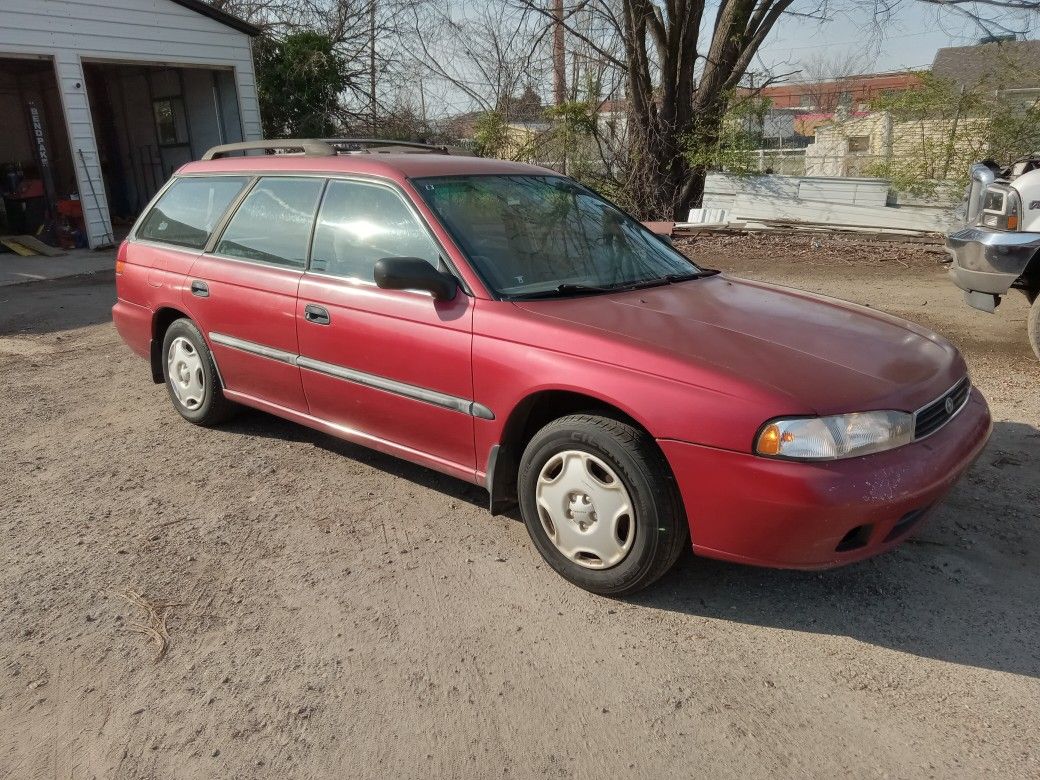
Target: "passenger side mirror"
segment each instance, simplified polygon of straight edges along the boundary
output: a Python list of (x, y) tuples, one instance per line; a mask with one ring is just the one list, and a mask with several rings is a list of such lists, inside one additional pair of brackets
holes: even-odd
[(438, 270), (426, 260), (418, 257), (388, 257), (377, 261), (374, 268), (374, 278), (378, 287), (383, 289), (420, 290), (429, 291), (436, 301), (449, 301), (455, 297), (459, 285), (455, 278)]

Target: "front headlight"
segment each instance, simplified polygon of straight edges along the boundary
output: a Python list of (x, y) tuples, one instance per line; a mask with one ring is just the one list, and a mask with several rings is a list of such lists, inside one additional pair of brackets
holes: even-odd
[(1021, 209), (1021, 200), (1017, 191), (1009, 187), (991, 186), (984, 193), (981, 225), (997, 229), (1013, 231), (1019, 228)]
[(897, 411), (874, 411), (826, 417), (781, 419), (771, 421), (764, 426), (756, 439), (755, 452), (759, 455), (800, 460), (829, 460), (859, 456), (899, 447), (913, 440), (913, 415)]

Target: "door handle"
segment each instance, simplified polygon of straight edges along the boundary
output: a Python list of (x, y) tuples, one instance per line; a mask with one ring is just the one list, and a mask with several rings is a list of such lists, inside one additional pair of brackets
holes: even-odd
[(324, 325), (328, 325), (332, 322), (328, 311), (323, 307), (312, 304), (307, 304), (304, 309), (304, 316), (307, 321), (315, 324)]
[(192, 280), (190, 287), (191, 294), (198, 297), (209, 297), (209, 289), (206, 282), (199, 280)]

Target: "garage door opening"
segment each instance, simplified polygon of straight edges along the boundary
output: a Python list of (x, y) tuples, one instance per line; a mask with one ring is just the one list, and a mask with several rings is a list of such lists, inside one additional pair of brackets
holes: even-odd
[(75, 171), (53, 61), (46, 59), (0, 58), (0, 115), (3, 119), (3, 130), (0, 134), (0, 204), (0, 236), (17, 235), (34, 236), (54, 246), (58, 245), (62, 230), (69, 224), (60, 211), (79, 209)]
[(244, 139), (233, 71), (198, 68), (182, 68), (86, 62), (84, 71), (102, 177), (115, 233), (124, 233), (143, 208), (174, 171), (182, 165), (201, 156), (210, 146)]

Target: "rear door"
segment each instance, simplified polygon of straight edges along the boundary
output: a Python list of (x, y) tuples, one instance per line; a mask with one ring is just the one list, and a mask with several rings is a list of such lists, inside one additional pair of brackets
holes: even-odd
[(471, 475), (474, 468), (471, 353), (473, 300), (460, 290), (452, 301), (438, 302), (425, 292), (378, 289), (372, 273), (377, 260), (386, 257), (422, 257), (437, 266), (442, 251), (403, 195), (391, 185), (352, 179), (332, 179), (327, 187), (314, 233), (310, 268), (301, 281), (296, 315), (303, 383), (312, 415), (422, 455), (440, 465)]
[(307, 405), (296, 360), (298, 349), (295, 315), (297, 291), (304, 271), (313, 223), (325, 181), (316, 177), (272, 176), (260, 178), (241, 202), (211, 252), (201, 255), (194, 263), (185, 281), (184, 300), (193, 318), (204, 331), (214, 353), (225, 388), (294, 411), (307, 412)]
[(166, 188), (138, 227), (127, 247), (126, 259), (128, 263), (147, 267), (146, 280), (149, 289), (146, 302), (154, 308), (170, 299), (169, 290), (177, 291), (182, 280), (209, 241), (214, 230), (221, 224), (228, 209), (252, 180), (247, 176), (186, 176), (174, 179)]

